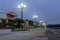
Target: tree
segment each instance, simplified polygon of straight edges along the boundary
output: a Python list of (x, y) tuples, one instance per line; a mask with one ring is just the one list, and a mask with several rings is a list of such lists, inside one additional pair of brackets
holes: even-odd
[(25, 20), (28, 21), (29, 25), (33, 26), (34, 25), (34, 21), (32, 20)]
[(21, 23), (25, 23), (25, 21), (21, 19), (17, 18), (16, 17), (15, 22)]
[(6, 20), (2, 19), (3, 28), (7, 28), (6, 27), (7, 23), (6, 25)]
[[(21, 19), (17, 18), (15, 19), (14, 20), (14, 21), (16, 25), (17, 23), (16, 28), (21, 28), (22, 27), (21, 23), (25, 23), (25, 21)], [(14, 24), (14, 26), (15, 26), (15, 25)]]

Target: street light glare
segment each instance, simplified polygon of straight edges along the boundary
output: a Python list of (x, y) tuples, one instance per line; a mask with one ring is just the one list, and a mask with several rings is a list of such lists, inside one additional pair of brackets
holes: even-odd
[(43, 20), (39, 21), (42, 22), (43, 22)]
[(26, 4), (25, 6), (22, 2), (20, 5), (22, 7), (26, 7)]
[(26, 7), (26, 5), (23, 6)]
[(18, 6), (18, 8), (21, 8), (21, 6)]
[(33, 18), (38, 18), (38, 16), (36, 15), (34, 15)]
[(47, 25), (44, 23), (42, 23), (42, 25)]
[(24, 4), (22, 3), (19, 5), (24, 6)]
[(26, 8), (26, 5), (22, 3), (19, 5), (18, 4), (18, 8)]

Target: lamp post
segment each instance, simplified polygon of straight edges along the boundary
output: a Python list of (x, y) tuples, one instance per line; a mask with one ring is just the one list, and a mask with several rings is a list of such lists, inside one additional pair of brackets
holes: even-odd
[(42, 19), (40, 22), (40, 26), (44, 28), (46, 28), (46, 25), (43, 21)]
[(34, 23), (34, 27), (36, 24), (36, 19), (39, 17), (36, 15), (34, 15), (33, 18), (35, 22)]
[(26, 5), (22, 3), (17, 7), (21, 9), (21, 19), (23, 19), (23, 9), (26, 8)]

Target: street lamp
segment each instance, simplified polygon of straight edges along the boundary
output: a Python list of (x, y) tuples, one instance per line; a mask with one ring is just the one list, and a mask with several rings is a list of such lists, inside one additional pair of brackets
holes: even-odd
[(43, 23), (43, 20), (41, 20), (40, 23)]
[(39, 18), (37, 17), (39, 16), (35, 15), (34, 14), (33, 18), (33, 20), (34, 18), (36, 23), (36, 18)]
[(22, 3), (17, 7), (21, 9), (21, 19), (23, 19), (23, 9), (26, 8), (26, 5)]
[(40, 26), (46, 28), (46, 25), (43, 21), (42, 19), (40, 22)]
[(43, 21), (42, 19), (39, 24), (41, 25), (39, 26), (42, 26), (44, 22)]

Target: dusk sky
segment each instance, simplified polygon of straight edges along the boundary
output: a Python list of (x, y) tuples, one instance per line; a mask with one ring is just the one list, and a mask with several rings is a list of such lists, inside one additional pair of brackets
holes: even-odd
[(19, 19), (20, 17), (20, 13), (21, 15), (20, 10), (18, 7), (19, 4), (23, 3), (27, 5), (27, 6), (24, 10), (24, 19), (29, 19), (33, 20), (32, 16), (33, 17), (35, 15), (37, 15), (38, 16), (37, 21), (43, 20), (46, 24), (60, 24), (60, 0), (0, 0), (0, 12), (15, 12), (17, 15)]

